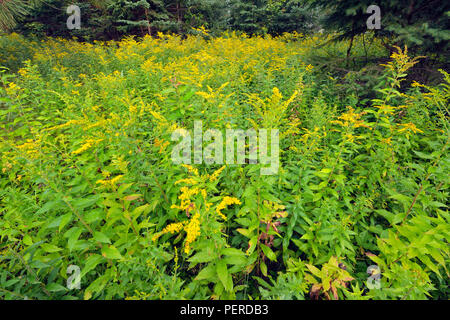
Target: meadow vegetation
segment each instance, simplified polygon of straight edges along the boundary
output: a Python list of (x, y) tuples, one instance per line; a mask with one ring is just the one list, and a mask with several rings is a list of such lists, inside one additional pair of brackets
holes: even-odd
[[(448, 111), (450, 75), (440, 69), (441, 81), (433, 86), (415, 81), (407, 74), (422, 58), (409, 55), (407, 46), (388, 52), (381, 39), (354, 38), (352, 62), (329, 59), (346, 56), (348, 40), (330, 43), (331, 35), (288, 33), (278, 36), (248, 36), (231, 32), (213, 38), (202, 27), (193, 35), (180, 36), (163, 34), (105, 42), (97, 41), (90, 43), (59, 39), (30, 40), (14, 33), (0, 37), (0, 160), (0, 299), (429, 299), (448, 298), (450, 220), (447, 203), (450, 173)], [(195, 120), (202, 120), (204, 128), (273, 129), (280, 130), (280, 168), (277, 175), (261, 176), (260, 165), (175, 165), (171, 158), (171, 134), (181, 127), (191, 132)], [(81, 281), (79, 288), (67, 289), (68, 266), (79, 266)], [(382, 64), (357, 64), (373, 57), (391, 56)], [(377, 265), (380, 273), (367, 274), (368, 267)], [(322, 58), (335, 62), (332, 68)]]

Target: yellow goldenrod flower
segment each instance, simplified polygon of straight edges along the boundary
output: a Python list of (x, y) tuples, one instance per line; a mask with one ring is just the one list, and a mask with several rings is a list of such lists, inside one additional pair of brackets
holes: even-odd
[(199, 182), (193, 178), (188, 178), (186, 179), (182, 179), (175, 182), (175, 185), (182, 184), (195, 185)]
[(156, 138), (154, 142), (154, 144), (155, 146), (160, 148), (159, 152), (161, 155), (170, 144), (170, 142), (166, 141), (163, 139), (159, 140), (161, 139)]
[(210, 181), (212, 182), (216, 181), (221, 172), (226, 168), (226, 166), (222, 166), (222, 167), (213, 173), (209, 178)]
[(124, 175), (119, 175), (109, 180), (99, 180), (95, 183), (100, 184), (106, 187), (115, 188), (118, 182), (123, 176)]
[(374, 106), (380, 110), (380, 112), (381, 112), (385, 114), (393, 115), (395, 110), (398, 108), (388, 105), (384, 105), (380, 106)]
[(227, 207), (231, 205), (236, 204), (240, 205), (241, 203), (239, 199), (232, 197), (227, 196), (223, 198), (221, 202), (216, 208), (216, 213), (224, 220), (226, 220), (227, 219), (225, 215), (222, 212), (222, 210), (227, 208)]
[(60, 129), (68, 127), (72, 125), (82, 124), (86, 121), (84, 120), (69, 120), (69, 121), (63, 124), (55, 126), (45, 129), (43, 130), (46, 131), (51, 131)]
[(392, 145), (392, 137), (388, 137), (390, 138), (382, 139), (381, 142), (389, 145)]
[(183, 230), (185, 230), (187, 234), (185, 242), (185, 253), (188, 254), (190, 253), (190, 247), (192, 243), (196, 240), (199, 235), (200, 237), (200, 215), (197, 211)]
[(185, 164), (181, 165), (188, 170), (188, 172), (195, 175), (195, 176), (199, 176), (199, 174), (198, 169), (193, 167), (193, 166)]
[(97, 144), (102, 141), (104, 140), (102, 139), (87, 139), (85, 143), (78, 149), (71, 153), (75, 155), (80, 154), (91, 148), (93, 146)]
[(414, 133), (418, 133), (416, 132), (423, 133), (423, 131), (419, 129), (412, 123), (407, 123), (405, 124), (399, 124), (399, 127), (398, 132), (412, 131)]

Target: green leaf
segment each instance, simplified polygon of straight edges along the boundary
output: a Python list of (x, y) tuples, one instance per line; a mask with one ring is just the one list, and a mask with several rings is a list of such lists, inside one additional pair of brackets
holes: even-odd
[(41, 245), (41, 247), (45, 252), (52, 253), (61, 251), (62, 249), (54, 245), (50, 244), (47, 244), (45, 243)]
[(252, 234), (250, 231), (251, 230), (241, 228), (237, 228), (236, 231), (240, 233), (245, 236), (245, 237), (250, 238)]
[(102, 255), (107, 258), (110, 259), (116, 260), (118, 259), (122, 259), (122, 255), (120, 253), (117, 248), (112, 245), (110, 246), (104, 246), (102, 249)]
[(267, 246), (263, 244), (261, 244), (261, 248), (263, 251), (266, 257), (272, 261), (275, 262), (277, 259), (275, 254), (272, 250), (272, 249)]
[(29, 246), (33, 244), (32, 238), (28, 235), (28, 234), (23, 237), (23, 242), (24, 244)]
[(100, 232), (96, 231), (98, 232), (94, 232), (93, 236), (96, 241), (103, 243), (111, 244), (111, 242), (108, 236), (107, 237), (104, 233)]
[(68, 238), (68, 247), (69, 251), (72, 251), (77, 241), (83, 230), (81, 227), (73, 227), (66, 232), (64, 236), (67, 238)]
[(61, 232), (61, 231), (72, 219), (72, 213), (70, 212), (68, 213), (63, 216), (62, 215), (61, 221), (59, 225), (59, 232)]
[(248, 259), (244, 254), (243, 256), (237, 255), (226, 256), (223, 258), (227, 264), (232, 265), (247, 265), (248, 263)]
[(98, 254), (94, 254), (94, 255), (89, 256), (86, 260), (83, 270), (81, 272), (80, 276), (82, 277), (92, 270), (99, 264), (105, 261), (105, 258), (102, 256)]
[(314, 266), (310, 264), (306, 264), (306, 266), (312, 274), (316, 276), (321, 279), (322, 277), (322, 273), (319, 269)]
[(53, 200), (55, 201), (50, 201), (45, 203), (36, 213), (36, 215), (40, 215), (44, 213), (48, 212), (59, 207), (62, 203), (62, 201), (60, 200)]
[(226, 291), (229, 292), (232, 290), (232, 283), (230, 287), (229, 276), (230, 276), (228, 272), (227, 266), (225, 261), (221, 259), (221, 260), (218, 261), (216, 265), (216, 271), (218, 276)]
[(422, 152), (417, 151), (413, 151), (418, 157), (424, 159), (428, 160), (432, 160), (435, 158), (431, 155), (429, 155)]
[(260, 264), (260, 269), (262, 273), (266, 278), (268, 275), (267, 264), (266, 266), (265, 262), (262, 261)]
[(206, 263), (211, 261), (215, 259), (216, 257), (216, 256), (207, 250), (203, 250), (197, 253), (189, 259), (188, 260), (189, 262), (197, 264), (198, 263)]
[(249, 249), (247, 250), (247, 254), (250, 255), (253, 253), (256, 248), (258, 236), (257, 235), (253, 237), (249, 240)]
[(235, 248), (223, 248), (221, 252), (222, 255), (231, 256), (238, 256), (245, 257), (245, 253), (240, 250), (239, 250)]
[(84, 294), (84, 298), (85, 300), (89, 300), (92, 296), (93, 293), (97, 293), (101, 292), (106, 285), (110, 282), (111, 278), (109, 274), (104, 274), (92, 282), (86, 289)]
[(152, 208), (151, 207), (149, 204), (145, 204), (145, 205), (136, 208), (132, 211), (132, 215), (134, 219), (138, 218), (142, 213), (146, 213), (146, 214), (150, 212)]
[(208, 266), (201, 270), (197, 276), (196, 276), (195, 280), (199, 281), (204, 280), (210, 280), (211, 282), (215, 279), (217, 275), (215, 265), (211, 264), (208, 265)]
[(431, 261), (428, 256), (424, 255), (423, 255), (418, 258), (425, 264), (425, 265), (435, 273), (436, 273), (439, 278), (443, 278), (442, 277), (436, 264)]
[(90, 207), (97, 203), (98, 200), (99, 202), (100, 196), (98, 195), (91, 195), (93, 196), (86, 197), (82, 199), (77, 200), (73, 202), (73, 206), (80, 210)]
[(55, 283), (51, 283), (46, 286), (46, 290), (50, 292), (55, 292), (66, 291), (69, 290), (65, 287), (59, 284)]

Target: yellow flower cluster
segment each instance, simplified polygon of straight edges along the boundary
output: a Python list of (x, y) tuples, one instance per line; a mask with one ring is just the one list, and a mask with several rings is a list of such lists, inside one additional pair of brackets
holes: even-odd
[(401, 132), (399, 133), (410, 131), (414, 133), (423, 133), (423, 131), (419, 129), (412, 123), (406, 123), (404, 124), (399, 124), (398, 132)]
[(159, 153), (162, 154), (170, 144), (170, 142), (163, 140), (165, 139), (160, 139), (156, 138), (154, 142), (155, 147), (159, 147), (160, 148)]
[(185, 230), (187, 234), (185, 242), (185, 253), (188, 254), (190, 253), (190, 247), (192, 243), (196, 240), (199, 235), (200, 237), (200, 215), (197, 211), (187, 225), (186, 224)]
[(58, 125), (48, 128), (42, 131), (51, 131), (61, 129), (68, 127), (72, 125), (82, 124), (86, 121), (84, 120), (70, 120), (65, 123), (60, 125)]
[[(175, 204), (170, 207), (174, 209), (185, 210), (195, 207), (191, 200), (196, 194), (201, 194), (205, 202), (205, 205), (207, 210), (210, 208), (211, 204), (206, 202), (207, 194), (206, 189), (199, 187), (190, 188), (184, 185), (180, 190), (182, 194), (177, 198), (182, 201), (180, 205)], [(188, 171), (192, 176), (189, 178), (181, 179), (175, 182), (175, 185), (181, 184), (185, 184), (193, 186), (206, 183), (208, 181), (213, 182), (217, 180), (219, 176), (226, 167), (224, 166), (217, 170), (211, 175), (200, 175), (197, 168), (190, 165), (183, 165)]]
[(181, 193), (181, 195), (177, 198), (182, 201), (180, 205), (175, 205), (175, 204), (171, 206), (172, 209), (187, 210), (190, 206), (191, 208), (191, 198), (201, 192), (202, 192), (202, 189), (198, 188), (199, 187), (191, 188), (185, 186), (180, 189)]
[(280, 210), (284, 210), (285, 208), (285, 206), (268, 200), (264, 200), (263, 202), (264, 206), (275, 212), (276, 211)]
[(320, 138), (321, 136), (319, 132), (320, 132), (320, 128), (316, 126), (315, 127), (313, 131), (312, 131), (306, 128), (303, 128), (303, 131), (304, 129), (306, 133), (304, 133), (300, 139), (301, 142), (307, 143), (309, 139), (315, 140), (316, 138)]
[(89, 139), (91, 138), (87, 139), (81, 147), (73, 151), (72, 154), (77, 155), (82, 153), (86, 151), (95, 145), (104, 140), (102, 139)]
[(374, 106), (377, 108), (384, 114), (386, 114), (393, 115), (395, 110), (399, 108), (397, 108), (389, 105), (383, 105), (379, 106)]
[(198, 194), (200, 190), (199, 188), (191, 188), (193, 189), (186, 187), (182, 187), (181, 190), (182, 194), (179, 197), (180, 200), (187, 200), (191, 198), (193, 196)]
[(201, 217), (199, 212), (196, 212), (190, 220), (182, 222), (170, 224), (164, 230), (157, 234), (153, 235), (152, 240), (155, 241), (163, 235), (168, 233), (173, 234), (179, 233), (184, 230), (186, 232), (186, 236), (184, 248), (184, 253), (189, 254), (191, 249), (191, 245), (200, 235), (200, 219)]
[(12, 168), (12, 164), (8, 162), (7, 161), (2, 169), (3, 174), (4, 173)]
[(222, 166), (221, 168), (216, 171), (212, 174), (210, 175), (209, 180), (212, 182), (216, 181), (218, 177), (221, 173), (226, 167), (227, 166)]
[(187, 169), (189, 173), (196, 175), (194, 176), (199, 176), (199, 174), (198, 169), (190, 165), (183, 164), (182, 166)]
[(388, 145), (392, 145), (392, 137), (388, 137), (390, 138), (382, 139), (381, 142), (386, 144)]
[(222, 200), (220, 204), (216, 207), (216, 212), (223, 220), (227, 220), (226, 216), (222, 213), (222, 210), (226, 209), (229, 206), (235, 204), (240, 205), (241, 203), (239, 199), (233, 197), (225, 196)]
[(225, 82), (222, 86), (215, 90), (214, 90), (209, 86), (207, 86), (208, 92), (199, 91), (195, 94), (202, 97), (209, 102), (214, 103), (216, 103), (220, 101), (225, 101), (235, 93), (231, 93), (227, 95), (225, 95), (221, 93), (224, 88), (229, 84), (229, 82)]
[(395, 74), (404, 74), (409, 69), (419, 62), (419, 60), (424, 56), (418, 56), (412, 59), (408, 55), (408, 49), (406, 45), (403, 51), (400, 47), (394, 46), (397, 50), (390, 55), (392, 60), (385, 64), (380, 64), (390, 70)]
[(31, 159), (37, 159), (39, 154), (40, 145), (41, 141), (39, 139), (35, 140), (31, 139), (27, 139), (25, 143), (17, 146), (17, 149), (26, 154), (27, 157)]
[(109, 180), (99, 180), (95, 183), (100, 184), (106, 187), (114, 188), (119, 180), (123, 177), (123, 175), (119, 175)]
[(162, 232), (162, 234), (170, 233), (173, 234), (181, 232), (183, 230), (185, 223), (175, 223), (167, 226)]
[[(321, 141), (327, 136), (327, 133), (324, 126), (321, 131), (321, 128), (317, 126), (316, 125), (315, 127), (312, 131), (306, 128), (302, 128), (305, 132), (297, 141), (301, 142), (306, 145), (307, 145), (308, 149), (306, 149), (310, 152), (314, 152), (321, 151), (320, 146)], [(299, 151), (296, 147), (292, 146), (291, 149), (298, 152)]]
[(361, 117), (366, 113), (363, 112), (359, 113), (355, 113), (355, 111), (350, 105), (347, 112), (338, 117), (339, 120), (335, 120), (330, 122), (345, 127), (350, 127), (357, 128), (361, 127), (370, 128), (370, 126), (362, 120), (361, 121)]
[(299, 94), (299, 91), (296, 90), (287, 100), (283, 101), (283, 95), (277, 87), (272, 88), (272, 96), (263, 100), (258, 94), (248, 94), (248, 103), (253, 106), (256, 112), (261, 118), (259, 125), (254, 121), (250, 119), (249, 120), (253, 125), (255, 129), (260, 128), (276, 128), (284, 125), (283, 118), (289, 107)]
[(16, 95), (17, 92), (21, 90), (21, 88), (16, 84), (14, 82), (10, 82), (8, 86), (7, 88), (6, 86), (6, 92), (10, 95)]
[(175, 182), (175, 185), (182, 184), (195, 185), (199, 182), (193, 178), (185, 178), (187, 179), (182, 179)]
[(336, 120), (331, 122), (339, 124), (344, 127), (347, 127), (351, 125), (356, 128), (361, 127), (368, 127), (364, 122), (360, 120), (363, 114), (364, 113), (355, 113), (355, 110), (351, 107), (347, 107), (348, 111), (340, 116), (341, 117), (337, 118), (343, 121)]
[(124, 173), (126, 173), (128, 172), (128, 168), (129, 162), (124, 160), (124, 156), (122, 155), (120, 156), (113, 156), (113, 158), (111, 161), (111, 165), (118, 170), (119, 170)]

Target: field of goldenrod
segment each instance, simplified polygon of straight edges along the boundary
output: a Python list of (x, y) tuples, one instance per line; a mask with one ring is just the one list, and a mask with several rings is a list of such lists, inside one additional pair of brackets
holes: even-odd
[[(416, 82), (406, 85), (405, 76), (418, 60), (408, 57), (407, 49), (399, 49), (384, 66), (371, 98), (362, 100), (355, 90), (310, 63), (316, 55), (345, 52), (347, 43), (317, 47), (327, 39), (291, 34), (276, 38), (249, 37), (230, 34), (211, 39), (207, 34), (184, 38), (160, 34), (160, 38), (126, 39), (120, 42), (96, 42), (92, 44), (55, 39), (35, 43), (16, 34), (0, 37), (0, 63), (9, 69), (0, 69), (0, 299), (67, 299), (415, 299), (448, 297), (450, 227), (447, 203), (449, 190), (448, 123), (449, 74), (441, 70), (445, 83), (431, 88)], [(174, 164), (172, 134), (181, 128), (190, 133), (199, 119), (205, 129), (279, 129), (279, 171), (273, 175), (261, 175), (263, 164), (225, 165)], [(375, 55), (385, 49), (375, 40), (369, 50)], [(356, 42), (354, 50), (362, 52), (362, 43)]]

